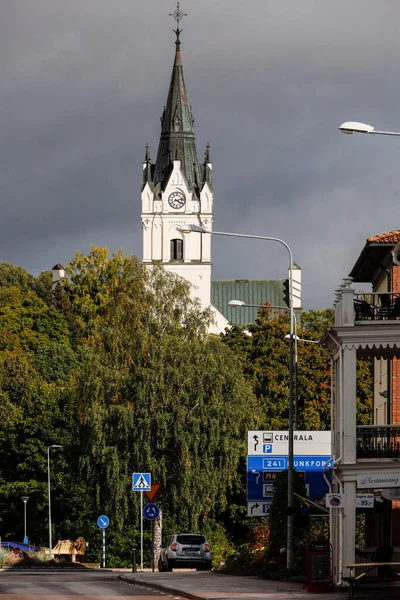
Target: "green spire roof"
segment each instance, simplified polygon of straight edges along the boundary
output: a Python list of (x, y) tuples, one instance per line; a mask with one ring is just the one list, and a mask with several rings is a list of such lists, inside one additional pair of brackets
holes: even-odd
[(204, 166), (200, 165), (197, 156), (194, 132), (194, 120), (186, 91), (183, 73), (180, 50), (179, 29), (176, 29), (176, 51), (167, 100), (161, 120), (161, 134), (154, 174), (154, 187), (158, 186), (164, 190), (172, 170), (173, 160), (180, 160), (182, 169), (188, 186), (198, 196), (204, 180)]

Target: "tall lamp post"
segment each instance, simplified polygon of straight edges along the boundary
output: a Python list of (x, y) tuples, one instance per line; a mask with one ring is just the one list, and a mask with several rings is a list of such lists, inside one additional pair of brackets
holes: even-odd
[(374, 127), (367, 124), (356, 122), (346, 122), (340, 125), (339, 130), (343, 133), (348, 134), (359, 133), (375, 135), (396, 136), (400, 136), (400, 132), (393, 132), (387, 131), (377, 130), (376, 131)]
[(27, 543), (27, 511), (27, 503), (29, 499), (29, 497), (28, 496), (27, 496), (20, 497), (24, 504), (24, 544)]
[(293, 363), (294, 347), (294, 319), (293, 296), (293, 261), (292, 252), (288, 244), (284, 241), (275, 237), (250, 235), (246, 234), (211, 231), (206, 230), (205, 228), (194, 224), (189, 224), (177, 229), (182, 233), (188, 233), (195, 232), (203, 234), (219, 235), (230, 237), (235, 237), (277, 242), (285, 247), (288, 253), (289, 261), (289, 293), (290, 327), (289, 376), (289, 397), (288, 418), (289, 422), (288, 431), (288, 487), (287, 510), (287, 568), (293, 568), (294, 524), (294, 462), (293, 458), (294, 448), (294, 441), (293, 437), (294, 425), (294, 408), (293, 404), (294, 390), (294, 367)]
[(52, 559), (52, 532), (51, 511), (51, 496), (50, 473), (50, 449), (59, 448), (63, 447), (60, 445), (50, 445), (47, 449), (48, 474), (48, 500), (49, 522), (49, 558)]

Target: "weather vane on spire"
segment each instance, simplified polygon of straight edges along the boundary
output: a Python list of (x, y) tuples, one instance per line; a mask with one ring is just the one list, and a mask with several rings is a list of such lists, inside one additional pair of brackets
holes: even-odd
[(181, 9), (180, 8), (180, 4), (178, 0), (176, 9), (173, 13), (169, 13), (169, 16), (172, 16), (177, 23), (177, 29), (173, 30), (177, 37), (176, 42), (178, 49), (180, 44), (179, 35), (183, 31), (179, 29), (179, 24), (183, 17), (187, 16), (187, 13), (183, 13)]

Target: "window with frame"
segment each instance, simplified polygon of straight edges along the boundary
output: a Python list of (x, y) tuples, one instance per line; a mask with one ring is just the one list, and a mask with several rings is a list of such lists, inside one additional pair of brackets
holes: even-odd
[(170, 260), (173, 261), (183, 261), (183, 240), (181, 239), (172, 239), (170, 243)]

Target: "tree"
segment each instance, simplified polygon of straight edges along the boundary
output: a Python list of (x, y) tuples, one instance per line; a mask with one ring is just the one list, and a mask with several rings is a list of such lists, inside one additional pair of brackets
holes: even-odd
[[(223, 336), (222, 340), (244, 360), (244, 371), (252, 384), (254, 392), (264, 406), (264, 428), (276, 430), (288, 428), (289, 368), (289, 344), (285, 337), (289, 331), (289, 314), (282, 314), (267, 307), (261, 309), (255, 324), (247, 326), (252, 336), (246, 335), (243, 330), (234, 327)], [(297, 349), (298, 354), (296, 399), (299, 410), (299, 428), (310, 429), (330, 429), (330, 377), (329, 360), (317, 345), (299, 342)], [(308, 337), (308, 332), (298, 326), (297, 335), (302, 338)]]
[[(269, 545), (267, 556), (272, 557), (279, 563), (283, 564), (286, 560), (287, 522), (287, 497), (288, 475), (288, 471), (282, 471), (278, 476), (275, 485), (275, 490), (269, 513)], [(297, 564), (304, 558), (307, 533), (309, 526), (309, 517), (300, 498), (306, 498), (306, 491), (304, 480), (295, 470), (294, 475), (294, 519), (293, 540), (294, 544), (295, 564)]]
[(88, 257), (78, 254), (67, 270), (70, 275), (68, 290), (79, 328), (80, 352), (80, 368), (73, 393), (79, 424), (82, 475), (94, 491), (95, 501), (106, 510), (120, 529), (138, 513), (138, 498), (130, 492), (132, 471), (150, 471), (154, 479), (163, 483), (162, 502), (165, 523), (172, 528), (197, 528), (226, 508), (228, 490), (234, 485), (238, 463), (245, 455), (246, 430), (260, 425), (260, 408), (243, 376), (238, 358), (217, 338), (205, 334), (211, 315), (191, 299), (187, 282), (158, 268), (144, 270), (136, 259), (119, 253), (109, 257), (106, 250), (93, 247)]
[[(35, 279), (20, 268), (2, 263), (0, 270), (0, 348), (0, 506), (3, 520), (3, 532), (21, 536), (22, 521), (21, 516), (21, 495), (31, 495), (30, 504), (29, 535), (37, 540), (45, 536), (46, 520), (43, 516), (47, 501), (47, 476), (46, 447), (53, 443), (64, 443), (68, 436), (67, 415), (65, 411), (66, 396), (65, 391), (75, 364), (75, 354), (71, 347), (68, 325), (62, 314), (39, 297), (34, 291)], [(59, 485), (66, 467), (62, 456), (55, 480), (55, 486)]]

